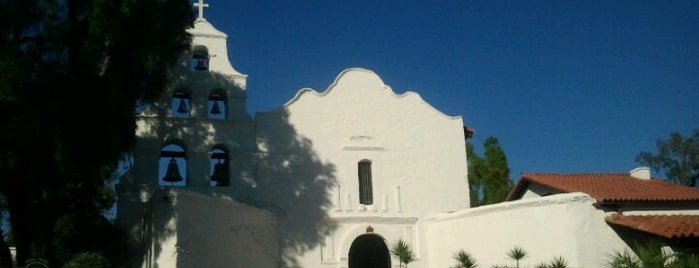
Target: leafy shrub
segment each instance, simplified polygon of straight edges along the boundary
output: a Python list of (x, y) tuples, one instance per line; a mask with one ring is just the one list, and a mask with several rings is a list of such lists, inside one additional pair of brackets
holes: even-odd
[(108, 259), (104, 257), (101, 253), (95, 252), (85, 252), (78, 254), (74, 257), (68, 262), (63, 265), (62, 268), (94, 268), (98, 267), (103, 268), (107, 268), (112, 267)]

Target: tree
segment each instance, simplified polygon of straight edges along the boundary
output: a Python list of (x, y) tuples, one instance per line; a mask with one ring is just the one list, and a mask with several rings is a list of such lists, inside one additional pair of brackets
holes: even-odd
[(520, 266), (519, 264), (520, 260), (526, 257), (526, 251), (520, 247), (515, 247), (508, 251), (507, 256), (511, 259), (516, 261), (516, 267), (519, 268)]
[[(167, 81), (168, 72), (175, 66), (179, 57), (190, 45), (191, 37), (185, 30), (193, 24), (193, 10), (188, 0), (157, 0), (117, 1), (9, 0), (0, 2), (0, 115), (0, 184), (0, 193), (6, 202), (19, 265), (23, 265), (30, 256), (49, 260), (52, 267), (58, 267), (85, 245), (79, 243), (57, 250), (56, 224), (67, 215), (83, 214), (89, 217), (98, 216), (115, 201), (105, 182), (115, 170), (117, 161), (132, 147), (135, 137), (135, 105), (138, 100), (149, 101), (160, 95)], [(106, 245), (114, 241), (100, 240)]]
[(485, 151), (483, 157), (477, 155), (474, 150), (473, 145), (467, 142), (468, 168), (468, 178), (470, 191), (471, 205), (473, 207), (484, 205), (499, 203), (505, 200), (512, 186), (512, 183), (509, 178), (509, 169), (504, 151), (502, 149), (497, 138), (490, 136), (484, 142), (484, 147)]
[(398, 239), (393, 245), (392, 243), (390, 250), (391, 254), (397, 257), (399, 261), (399, 266), (403, 267), (402, 266), (404, 263), (407, 268), (407, 264), (415, 260), (415, 258), (411, 248), (410, 247), (404, 240), (400, 239)]
[(96, 267), (107, 268), (112, 267), (108, 260), (99, 253), (91, 252), (84, 252), (86, 253), (81, 253), (77, 255), (72, 259), (62, 266), (62, 268), (91, 268)]
[(475, 207), (480, 206), (482, 193), (483, 191), (483, 186), (481, 182), (481, 177), (477, 174), (477, 170), (481, 172), (483, 164), (483, 159), (475, 153), (473, 145), (467, 141), (466, 147), (468, 166), (468, 174), (469, 194), (471, 207)]
[(453, 268), (473, 268), (477, 267), (477, 263), (474, 257), (472, 257), (469, 253), (462, 249), (460, 249), (460, 250), (454, 253), (453, 258), (459, 263)]
[(696, 187), (697, 179), (699, 179), (699, 129), (695, 129), (690, 137), (683, 137), (679, 132), (672, 132), (667, 140), (658, 139), (656, 143), (657, 151), (656, 155), (650, 152), (642, 152), (637, 155), (636, 162), (640, 164), (649, 166), (657, 172), (662, 171), (669, 180), (675, 183), (692, 187)]

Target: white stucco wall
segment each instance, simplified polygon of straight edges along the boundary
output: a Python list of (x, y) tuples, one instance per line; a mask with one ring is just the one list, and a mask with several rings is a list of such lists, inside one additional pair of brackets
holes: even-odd
[[(302, 90), (279, 111), (258, 114), (258, 136), (268, 136), (275, 131), (274, 125), (267, 125), (271, 118), (288, 112), (288, 122), (295, 130), (298, 136), (310, 141), (312, 148), (321, 159), (336, 166), (336, 176), (339, 183), (333, 194), (334, 212), (356, 212), (364, 209), (382, 211), (392, 214), (408, 213), (422, 215), (468, 207), (468, 194), (465, 143), (461, 116), (447, 116), (432, 107), (411, 91), (397, 96), (373, 71), (356, 68), (346, 70), (340, 74), (333, 85), (321, 93), (308, 89)], [(359, 204), (358, 193), (357, 163), (364, 159), (371, 160), (374, 195), (374, 205), (363, 209)]]
[[(370, 225), (378, 227), (375, 233), (385, 238), (388, 245), (400, 238), (409, 241), (419, 259), (410, 267), (431, 267), (426, 260), (424, 224), (424, 218), (435, 213), (450, 211), (468, 207), (469, 198), (463, 122), (461, 116), (447, 116), (423, 101), (417, 93), (409, 92), (398, 95), (373, 72), (365, 69), (355, 68), (343, 71), (326, 91), (320, 93), (310, 89), (303, 89), (291, 100), (279, 109), (268, 113), (260, 113), (256, 116), (258, 141), (263, 154), (277, 147), (281, 130), (292, 132), (296, 139), (307, 146), (319, 160), (332, 166), (334, 185), (326, 194), (332, 203), (324, 209), (338, 226), (326, 237), (324, 246), (305, 253), (300, 257), (303, 267), (346, 267), (349, 247), (358, 234), (347, 235), (353, 231), (363, 230)], [(365, 159), (372, 161), (373, 205), (361, 205), (359, 199), (358, 162)]]
[(227, 34), (224, 33), (218, 30), (205, 19), (197, 19), (194, 23), (194, 27), (188, 30), (194, 37), (192, 43), (192, 47), (199, 45), (205, 46), (209, 52), (209, 68), (210, 72), (213, 72), (230, 75), (242, 75), (241, 73), (234, 69), (229, 59), (227, 47)]
[(176, 244), (177, 267), (219, 267), (223, 268), (236, 267), (262, 267), (275, 268), (279, 266), (276, 222), (273, 216), (267, 211), (246, 206), (235, 201), (184, 192), (178, 195), (175, 200), (177, 231)]
[[(416, 260), (410, 264), (410, 267), (431, 267), (427, 262), (423, 255), (417, 238), (418, 230), (415, 228), (416, 218), (376, 218), (370, 219), (369, 218), (335, 218), (338, 224), (338, 226), (331, 235), (326, 236), (322, 244), (316, 249), (306, 252), (299, 256), (299, 267), (317, 267), (348, 268), (348, 255), (352, 244), (358, 236), (365, 234), (368, 226), (373, 228), (373, 233), (383, 238), (386, 245), (390, 248), (391, 244), (399, 239), (402, 239), (411, 245), (416, 254)], [(400, 263), (392, 256), (391, 261), (392, 267), (398, 267)]]
[(507, 251), (517, 246), (525, 250), (528, 256), (520, 262), (521, 267), (532, 267), (540, 263), (548, 263), (558, 256), (564, 257), (570, 267), (603, 267), (608, 260), (608, 254), (629, 249), (604, 220), (605, 213), (593, 207), (595, 200), (582, 193), (570, 193), (508, 202), (465, 210), (447, 214), (438, 215), (428, 220), (427, 236), (431, 238), (427, 246), (430, 256), (431, 267), (447, 267), (457, 264), (452, 257), (457, 250), (462, 249), (471, 254), (478, 262), (480, 267), (489, 267), (495, 265), (515, 265), (507, 256)]

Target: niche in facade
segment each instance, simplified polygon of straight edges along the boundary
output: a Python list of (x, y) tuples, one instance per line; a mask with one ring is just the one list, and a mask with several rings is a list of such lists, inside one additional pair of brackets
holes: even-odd
[(227, 110), (227, 103), (225, 91), (219, 89), (212, 92), (209, 97), (207, 104), (208, 118), (215, 119), (225, 119), (226, 114)]
[(179, 145), (170, 143), (164, 146), (161, 150), (159, 161), (158, 171), (159, 185), (164, 186), (186, 186), (187, 170), (187, 162), (185, 150)]
[(192, 53), (192, 57), (190, 61), (190, 69), (194, 71), (209, 71), (209, 61), (210, 55), (209, 57), (208, 49), (204, 46), (198, 45), (194, 47)]
[(187, 118), (191, 116), (191, 97), (189, 91), (183, 88), (182, 88), (175, 91), (171, 99), (171, 113), (173, 117), (183, 118)]
[(228, 153), (226, 149), (222, 147), (217, 147), (211, 150), (210, 167), (210, 186), (228, 186), (230, 182), (229, 169), (230, 170)]

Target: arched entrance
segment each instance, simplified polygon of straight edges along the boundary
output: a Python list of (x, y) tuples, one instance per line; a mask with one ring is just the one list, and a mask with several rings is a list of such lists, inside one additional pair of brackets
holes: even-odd
[(388, 248), (381, 236), (374, 234), (364, 234), (357, 237), (352, 243), (349, 252), (348, 264), (350, 268), (390, 268), (390, 256)]

